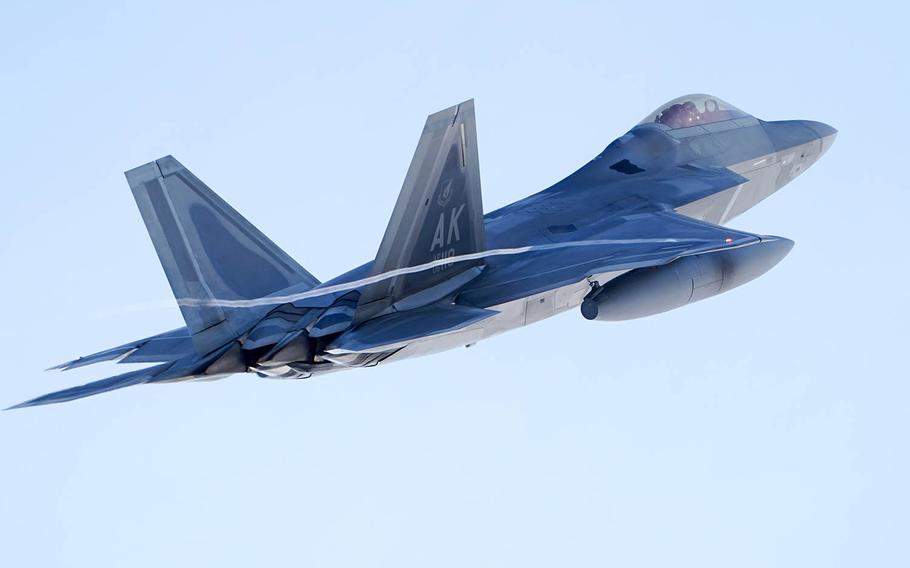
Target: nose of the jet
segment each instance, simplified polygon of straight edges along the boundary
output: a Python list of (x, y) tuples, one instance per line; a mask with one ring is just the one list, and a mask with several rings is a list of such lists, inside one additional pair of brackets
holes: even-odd
[(820, 155), (825, 153), (833, 143), (836, 138), (838, 131), (833, 127), (825, 123), (814, 121), (805, 120), (801, 122), (813, 131), (814, 131), (821, 141), (821, 148)]
[(833, 127), (827, 124), (821, 122), (806, 120), (802, 123), (817, 133), (819, 137), (823, 138), (836, 135), (838, 131)]

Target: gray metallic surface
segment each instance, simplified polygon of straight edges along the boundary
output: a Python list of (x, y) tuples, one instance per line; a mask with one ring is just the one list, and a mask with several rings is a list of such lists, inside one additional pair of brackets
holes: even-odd
[(185, 300), (205, 300), (215, 298), (257, 298), (298, 283), (312, 288), (318, 281), (220, 198), (172, 157), (169, 156), (126, 172), (126, 176), (189, 330), (200, 353), (204, 354), (240, 333), (254, 314), (233, 312), (220, 306), (187, 304)]
[[(432, 260), (481, 251), (485, 248), (477, 139), (473, 99), (428, 116), (388, 226), (371, 269), (371, 274), (377, 274), (404, 267), (418, 265)], [(430, 271), (398, 277), (369, 286), (363, 290), (355, 319), (358, 323), (384, 312), (391, 304), (400, 303), (402, 299), (442, 283), (482, 262), (477, 261), (437, 267)]]
[(127, 178), (186, 322), (186, 327), (115, 347), (59, 366), (62, 370), (103, 361), (163, 362), (156, 366), (39, 397), (18, 406), (60, 402), (136, 384), (210, 379), (245, 371), (272, 378), (297, 379), (353, 367), (371, 366), (466, 345), (582, 305), (586, 316), (602, 319), (623, 319), (652, 314), (709, 297), (749, 281), (769, 270), (789, 251), (792, 241), (737, 231), (722, 226), (802, 174), (830, 148), (837, 131), (815, 121), (762, 121), (710, 95), (687, 95), (663, 105), (578, 170), (547, 189), (483, 216), (482, 211), (473, 100), (429, 116), (375, 261), (360, 266), (321, 284), (170, 156), (127, 172)]
[(757, 278), (772, 268), (788, 254), (794, 244), (791, 240), (775, 237), (765, 237), (757, 244), (684, 257), (666, 265), (633, 270), (592, 291), (580, 306), (584, 317), (590, 320), (613, 321), (629, 320), (661, 313), (723, 293)]

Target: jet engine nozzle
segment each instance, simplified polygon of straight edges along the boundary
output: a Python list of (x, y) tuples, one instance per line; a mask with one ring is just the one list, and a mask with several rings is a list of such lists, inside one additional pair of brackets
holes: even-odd
[(633, 270), (592, 291), (581, 304), (581, 313), (588, 320), (617, 321), (633, 319), (665, 312), (727, 291), (757, 278), (772, 268), (786, 256), (794, 245), (793, 241), (778, 237), (763, 237), (760, 242), (747, 246), (683, 257), (665, 265)]

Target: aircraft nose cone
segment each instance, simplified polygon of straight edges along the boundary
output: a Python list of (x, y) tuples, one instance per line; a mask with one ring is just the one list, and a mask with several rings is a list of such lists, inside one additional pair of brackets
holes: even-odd
[(838, 131), (833, 127), (827, 124), (820, 122), (806, 120), (802, 122), (816, 133), (819, 137), (823, 138), (836, 135)]
[(819, 156), (825, 153), (831, 146), (836, 138), (838, 131), (833, 127), (827, 124), (821, 122), (805, 120), (803, 124), (815, 132), (821, 141), (821, 150)]

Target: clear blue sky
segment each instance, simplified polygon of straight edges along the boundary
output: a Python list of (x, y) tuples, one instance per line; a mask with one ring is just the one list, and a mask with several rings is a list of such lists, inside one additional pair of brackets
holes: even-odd
[(794, 183), (733, 223), (734, 228), (789, 237), (798, 244), (786, 261), (760, 280), (718, 298), (657, 317), (620, 324), (588, 322), (575, 311), (475, 346), (375, 369), (286, 383), (239, 376), (221, 382), (137, 387), (72, 403), (0, 414), (0, 555), (7, 566), (464, 566), (883, 567), (910, 565), (910, 507), (907, 221), (908, 46), (905, 8), (895, 3), (784, 2), (561, 3), (558, 7), (456, 3), (277, 4), (13, 3), (0, 20), (0, 165), (3, 171), (0, 231), (2, 406), (119, 371), (112, 365), (53, 374), (41, 370), (64, 360), (181, 325), (181, 319), (121, 172), (172, 153), (322, 280), (374, 256), (426, 114), (470, 97), (476, 98), (484, 198), (488, 211), (544, 188), (574, 170), (664, 101), (689, 92), (710, 92), (763, 119), (819, 119), (841, 130), (833, 150)]

